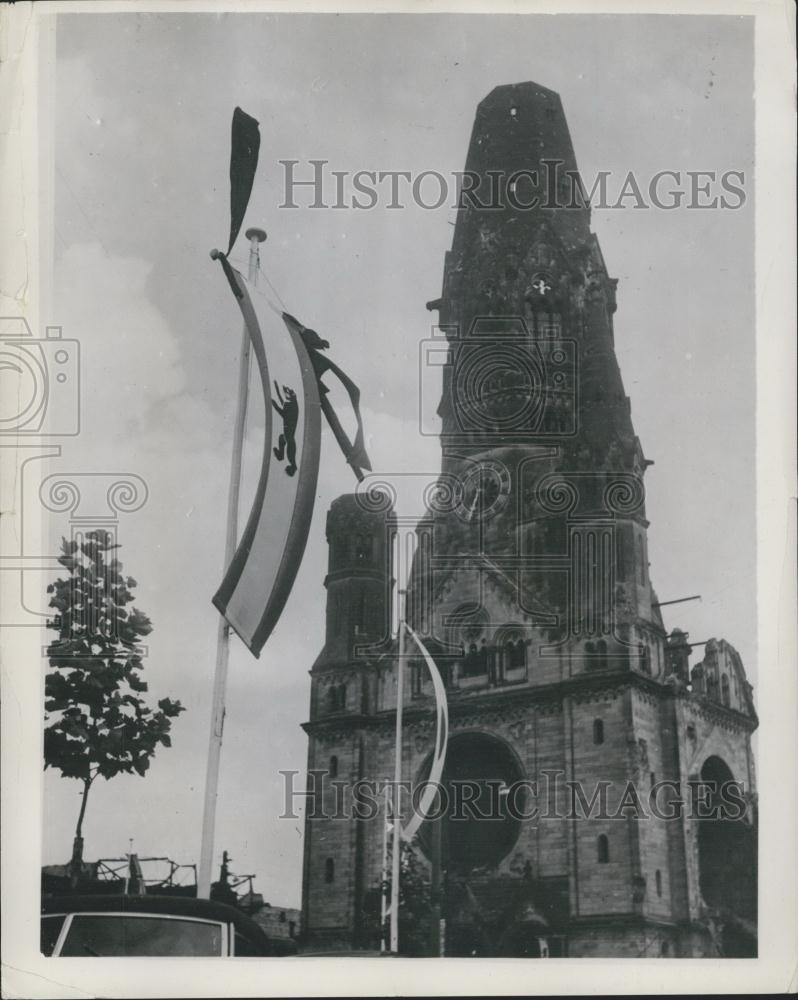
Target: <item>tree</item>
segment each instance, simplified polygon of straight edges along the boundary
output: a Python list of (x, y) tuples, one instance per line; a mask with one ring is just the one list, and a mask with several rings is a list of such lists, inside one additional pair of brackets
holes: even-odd
[(75, 879), (81, 870), (83, 845), (82, 829), (90, 788), (98, 775), (108, 780), (120, 773), (137, 773), (144, 776), (159, 745), (170, 747), (171, 720), (185, 710), (179, 701), (161, 698), (155, 711), (140, 698), (149, 688), (141, 678), (140, 641), (152, 631), (150, 619), (135, 607), (129, 608), (137, 581), (123, 577), (121, 563), (111, 553), (118, 547), (107, 530), (89, 531), (82, 542), (62, 540), (62, 552), (58, 561), (69, 573), (48, 586), (49, 606), (57, 612), (47, 625), (59, 634), (47, 647), (50, 669), (45, 678), (44, 768), (54, 767), (65, 777), (80, 780), (83, 788), (72, 853), (72, 874)]
[[(402, 841), (400, 858), (399, 903), (399, 954), (417, 957), (430, 956), (436, 954), (432, 947), (432, 923), (433, 903), (432, 890), (425, 876), (423, 866), (419, 860), (412, 845)], [(381, 929), (378, 912), (375, 907), (366, 915), (372, 938), (380, 935), (388, 942), (390, 935), (390, 918)], [(387, 879), (380, 886), (390, 905), (392, 880), (389, 868)], [(374, 896), (373, 908), (379, 898)], [(380, 929), (378, 934), (374, 934), (374, 929)]]

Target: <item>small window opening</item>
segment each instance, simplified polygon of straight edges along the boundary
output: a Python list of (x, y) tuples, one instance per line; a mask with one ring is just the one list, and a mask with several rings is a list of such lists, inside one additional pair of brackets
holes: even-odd
[(593, 725), (593, 738), (594, 744), (602, 744), (604, 741), (604, 729), (603, 720), (599, 719), (595, 719)]
[(334, 859), (328, 857), (325, 862), (325, 883), (331, 883), (334, 881), (335, 873), (335, 866)]
[(609, 848), (608, 837), (602, 833), (597, 839), (597, 859), (599, 863), (605, 863), (609, 862)]

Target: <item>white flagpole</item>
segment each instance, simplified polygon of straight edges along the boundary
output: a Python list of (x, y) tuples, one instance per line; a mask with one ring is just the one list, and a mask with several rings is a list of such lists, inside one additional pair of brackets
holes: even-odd
[(406, 631), (402, 601), (405, 592), (400, 592), (400, 602), (399, 647), (397, 671), (397, 694), (395, 752), (394, 791), (392, 864), (390, 937), (390, 951), (398, 955), (399, 939), (399, 896), (401, 832), (400, 796), (399, 792), (402, 773), (402, 739), (404, 668), (406, 635)]
[(386, 949), (385, 926), (388, 909), (387, 893), (385, 888), (388, 877), (388, 842), (391, 825), (389, 821), (390, 797), (390, 790), (387, 784), (384, 790), (384, 830), (381, 878), (382, 891), (381, 896), (380, 941), (380, 951), (384, 953)]
[[(218, 625), (211, 722), (205, 790), (200, 860), (197, 883), (198, 898), (209, 898), (211, 888), (218, 782), (224, 722), (227, 679), (229, 659), (230, 627), (225, 618), (220, 615)], [(246, 422), (250, 373), (251, 343), (248, 331), (244, 323), (240, 356), (237, 405), (228, 499), (224, 568), (226, 570), (233, 558), (238, 537), (238, 515), (243, 445)], [(256, 285), (259, 260), (259, 244), (267, 239), (263, 229), (251, 228), (245, 232), (250, 244), (248, 280)]]

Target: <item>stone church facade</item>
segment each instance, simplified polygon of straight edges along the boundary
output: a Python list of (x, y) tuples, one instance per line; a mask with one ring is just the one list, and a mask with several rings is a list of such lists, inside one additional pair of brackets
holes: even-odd
[[(322, 804), (306, 811), (302, 928), (311, 950), (374, 949), (384, 846), (384, 815), (378, 790), (377, 809), (335, 818), (335, 805), (357, 781), (379, 786), (393, 779), (397, 668), (394, 580), (412, 538), (413, 557), (403, 611), (432, 654), (447, 688), (450, 728), (444, 786), (453, 793), (458, 780), (482, 782), (477, 806), (423, 826), (413, 851), (431, 886), (436, 919), (430, 954), (442, 942), (446, 955), (621, 957), (748, 955), (756, 952), (756, 798), (751, 736), (758, 722), (743, 663), (726, 640), (706, 642), (699, 663), (684, 632), (667, 632), (650, 576), (643, 480), (648, 462), (635, 432), (614, 349), (615, 280), (609, 277), (584, 199), (562, 105), (556, 94), (532, 83), (496, 88), (479, 107), (465, 166), (474, 195), (463, 194), (440, 297), (427, 306), (438, 313), (438, 336), (422, 349), (442, 368), (440, 476), (424, 493), (424, 515), (409, 529), (393, 510), (390, 485), (371, 482), (334, 502), (329, 513), (326, 642), (311, 672), (308, 768)], [(404, 673), (403, 777), (415, 783), (425, 779), (435, 738), (433, 687), (417, 648), (410, 643)], [(718, 812), (718, 790), (732, 781), (739, 788), (737, 815)], [(479, 818), (490, 794), (495, 818)]]

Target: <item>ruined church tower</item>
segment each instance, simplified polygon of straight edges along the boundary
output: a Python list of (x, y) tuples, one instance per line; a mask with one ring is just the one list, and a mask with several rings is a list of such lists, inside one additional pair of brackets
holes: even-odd
[[(432, 882), (447, 955), (638, 957), (744, 955), (756, 950), (755, 781), (750, 739), (758, 722), (743, 665), (731, 644), (711, 639), (692, 668), (689, 636), (666, 629), (649, 574), (644, 480), (648, 460), (636, 435), (615, 352), (613, 321), (617, 296), (594, 233), (559, 95), (533, 83), (496, 87), (479, 105), (467, 157), (464, 190), (439, 297), (427, 305), (438, 317), (437, 336), (423, 346), (422, 362), (441, 370), (441, 474), (426, 494), (426, 513), (414, 528), (415, 552), (406, 601), (407, 620), (425, 640), (446, 685), (451, 724), (444, 784), (479, 780), (495, 806), (493, 819), (450, 814), (421, 828), (415, 853)], [(408, 541), (392, 507), (365, 491), (335, 501), (327, 519), (330, 551), (326, 645), (313, 667), (309, 736), (309, 772), (326, 771), (340, 782), (385, 782), (393, 777), (397, 650), (390, 634), (396, 560)], [(310, 948), (374, 948), (384, 841), (383, 815), (333, 818), (307, 813), (302, 925)], [(411, 658), (405, 671), (403, 776), (423, 781), (434, 740), (432, 685), (421, 658)], [(699, 782), (733, 782), (741, 786), (742, 818), (698, 817), (691, 805)], [(607, 800), (583, 816), (579, 809), (604, 787)], [(620, 808), (632, 793), (643, 808)]]

